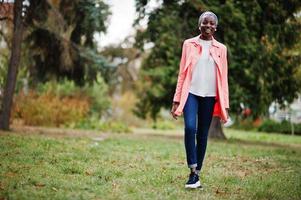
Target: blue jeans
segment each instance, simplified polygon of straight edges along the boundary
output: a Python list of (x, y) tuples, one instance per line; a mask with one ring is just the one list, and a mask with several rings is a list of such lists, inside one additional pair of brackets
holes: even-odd
[(212, 118), (215, 101), (215, 97), (202, 97), (189, 93), (188, 98), (184, 107), (183, 114), (184, 112), (185, 134), (184, 138), (186, 153), (187, 163), (189, 168), (196, 168), (196, 170), (201, 170), (203, 161), (204, 160), (207, 144), (208, 133)]

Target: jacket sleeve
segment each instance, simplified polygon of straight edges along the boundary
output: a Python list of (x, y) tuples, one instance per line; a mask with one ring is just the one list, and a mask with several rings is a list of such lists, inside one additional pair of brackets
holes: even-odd
[(225, 47), (224, 53), (224, 57), (223, 62), (224, 60), (223, 67), (223, 81), (222, 85), (224, 93), (224, 102), (225, 108), (229, 108), (229, 98), (228, 81), (228, 61), (227, 52), (227, 48)]
[(176, 88), (173, 100), (175, 102), (180, 102), (182, 88), (185, 77), (185, 71), (184, 71), (186, 60), (187, 55), (186, 42), (184, 41), (182, 48), (182, 54), (179, 67), (179, 71), (178, 76)]

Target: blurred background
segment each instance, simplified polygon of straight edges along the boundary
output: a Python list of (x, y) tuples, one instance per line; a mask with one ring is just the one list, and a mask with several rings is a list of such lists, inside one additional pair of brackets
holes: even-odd
[[(210, 10), (217, 14), (219, 22), (215, 38), (227, 46), (229, 59), (229, 79), (231, 128), (301, 135), (301, 2), (294, 0), (283, 1), (261, 0), (240, 1), (206, 0), (122, 0), (30, 0), (16, 1), (0, 0), (0, 95), (2, 118), (4, 119), (7, 97), (13, 96), (9, 121), (10, 126), (38, 126), (83, 129), (93, 129), (101, 131), (130, 132), (136, 128), (177, 129), (182, 127), (182, 119), (174, 121), (169, 114), (177, 79), (182, 44), (185, 39), (198, 35), (198, 18), (203, 11)], [(14, 86), (13, 93), (6, 92), (9, 82)], [(9, 69), (15, 69), (16, 78), (11, 78)], [(19, 46), (19, 53), (12, 53)], [(14, 11), (19, 13), (19, 22)], [(19, 8), (14, 5), (21, 1)]]

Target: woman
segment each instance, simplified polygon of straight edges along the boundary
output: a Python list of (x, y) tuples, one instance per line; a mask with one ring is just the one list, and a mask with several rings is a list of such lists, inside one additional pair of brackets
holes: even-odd
[[(216, 30), (218, 23), (218, 17), (212, 12), (208, 11), (203, 13), (199, 18), (199, 24), (200, 35), (196, 37), (185, 40), (183, 46), (177, 84), (172, 106), (171, 113), (175, 119), (183, 113), (185, 126), (185, 134), (184, 139), (187, 162), (190, 172), (189, 179), (184, 187), (189, 188), (202, 188), (199, 180), (199, 176), (205, 155), (209, 128), (213, 116), (218, 116), (224, 124), (229, 118), (228, 114), (229, 104), (228, 96), (227, 59), (227, 51), (226, 46), (220, 43), (214, 39), (213, 35)], [(195, 138), (197, 142), (195, 145)]]

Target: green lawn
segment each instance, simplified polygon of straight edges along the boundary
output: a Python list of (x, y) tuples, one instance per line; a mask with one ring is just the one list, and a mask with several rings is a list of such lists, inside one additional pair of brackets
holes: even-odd
[(27, 136), (20, 134), (0, 134), (1, 159), (0, 164), (0, 199), (137, 199), (247, 199), (301, 199), (301, 137), (226, 130), (228, 141), (210, 140), (201, 177), (205, 190), (185, 190), (184, 186), (189, 172), (186, 165), (182, 136), (178, 134), (163, 136), (156, 134), (149, 135), (144, 133), (128, 134), (112, 134), (100, 141), (85, 137), (51, 137), (35, 135)]

